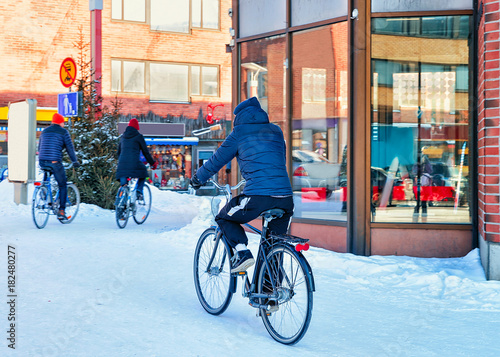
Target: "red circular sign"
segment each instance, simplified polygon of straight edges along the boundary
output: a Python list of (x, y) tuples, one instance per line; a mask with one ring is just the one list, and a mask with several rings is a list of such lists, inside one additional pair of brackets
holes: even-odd
[(60, 68), (60, 80), (64, 87), (69, 87), (75, 82), (77, 70), (75, 61), (71, 58), (67, 58), (63, 60), (63, 61)]

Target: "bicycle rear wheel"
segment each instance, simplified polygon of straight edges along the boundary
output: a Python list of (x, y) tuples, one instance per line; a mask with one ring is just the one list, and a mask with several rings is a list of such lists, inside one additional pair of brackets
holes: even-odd
[(119, 228), (124, 228), (127, 224), (129, 216), (128, 196), (129, 192), (128, 191), (128, 187), (124, 186), (119, 188), (115, 202), (115, 216), (116, 222)]
[[(216, 240), (216, 228), (210, 228), (204, 231), (199, 239), (195, 250), (193, 267), (195, 287), (200, 303), (207, 312), (213, 315), (218, 315), (224, 312), (229, 305), (233, 295), (231, 278), (233, 279), (230, 272), (230, 248), (223, 238)], [(210, 266), (208, 265), (213, 254), (214, 258)]]
[(137, 224), (141, 224), (145, 222), (150, 212), (151, 208), (152, 200), (151, 191), (148, 185), (145, 183), (143, 190), (143, 198), (140, 200), (136, 198), (135, 205), (135, 209), (133, 212), (133, 219)]
[(67, 224), (73, 221), (77, 214), (79, 209), (80, 199), (80, 194), (78, 189), (75, 184), (71, 183), (67, 185), (67, 196), (65, 212), (66, 216), (69, 219), (60, 221), (62, 224)]
[(35, 188), (32, 200), (32, 216), (35, 226), (40, 229), (44, 228), (48, 220), (49, 214), (48, 202), (49, 200), (47, 187), (43, 186)]
[[(271, 249), (267, 257), (269, 266), (262, 265), (258, 277), (258, 289), (259, 293), (269, 293), (273, 292), (278, 294), (277, 305), (277, 311), (270, 313), (264, 309), (260, 309), (260, 314), (267, 330), (274, 339), (279, 342), (285, 344), (295, 344), (304, 336), (307, 330), (312, 316), (313, 300), (313, 291), (308, 269), (306, 264), (292, 246), (286, 245), (278, 245)], [(272, 276), (275, 284), (273, 287), (270, 275)]]

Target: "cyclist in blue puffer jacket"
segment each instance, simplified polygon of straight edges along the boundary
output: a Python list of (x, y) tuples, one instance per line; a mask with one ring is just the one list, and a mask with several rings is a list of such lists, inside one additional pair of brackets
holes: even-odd
[(231, 272), (245, 271), (254, 264), (254, 259), (251, 253), (247, 248), (248, 240), (241, 224), (249, 222), (258, 217), (260, 213), (268, 209), (279, 208), (285, 211), (283, 217), (271, 221), (269, 225), (270, 230), (277, 234), (284, 234), (288, 229), (290, 219), (293, 214), (293, 201), (292, 190), (286, 167), (286, 148), (283, 134), (279, 126), (270, 123), (267, 113), (262, 109), (257, 98), (253, 97), (239, 104), (234, 111), (235, 117), (233, 130), (212, 157), (201, 167), (197, 171), (190, 183), (196, 190), (236, 156), (241, 173), (246, 183), (243, 193), (229, 201), (215, 219), (231, 246), (237, 251), (232, 266)]
[[(62, 162), (64, 148), (71, 159), (75, 168), (80, 165), (77, 159), (72, 141), (69, 132), (64, 127), (64, 117), (58, 113), (53, 114), (52, 124), (43, 130), (40, 137), (38, 150), (39, 156), (39, 166), (43, 169), (50, 169), (53, 173), (54, 177), (58, 183), (60, 194), (59, 210), (56, 217), (60, 220), (64, 222), (68, 220), (65, 214), (67, 191), (67, 180), (64, 168)], [(44, 182), (47, 178), (47, 173), (44, 173)]]

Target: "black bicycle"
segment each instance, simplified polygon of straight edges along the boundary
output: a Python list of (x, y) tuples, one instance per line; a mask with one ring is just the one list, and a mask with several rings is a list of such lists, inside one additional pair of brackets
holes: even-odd
[(141, 224), (145, 222), (151, 210), (151, 206), (152, 198), (149, 186), (145, 182), (142, 195), (138, 197), (137, 187), (138, 179), (136, 178), (127, 178), (127, 185), (121, 186), (117, 193), (115, 201), (115, 219), (119, 228), (124, 228), (127, 224), (128, 220), (131, 214), (136, 224)]
[[(260, 230), (248, 224), (244, 224), (260, 236), (259, 249), (251, 281), (245, 272), (231, 273), (231, 259), (234, 254), (220, 228), (213, 226), (204, 231), (198, 241), (194, 256), (194, 277), (195, 287), (200, 303), (207, 312), (213, 315), (222, 314), (228, 307), (237, 288), (237, 277), (241, 276), (244, 282), (242, 296), (249, 299), (249, 305), (258, 309), (258, 313), (271, 336), (277, 341), (284, 344), (295, 344), (305, 335), (311, 319), (313, 306), (313, 294), (315, 287), (312, 269), (301, 251), (308, 249), (308, 240), (290, 235), (276, 235), (269, 232), (268, 227), (269, 222), (284, 215), (284, 211), (280, 209), (271, 209), (261, 213), (264, 228)], [(231, 197), (231, 191), (240, 187), (245, 182), (243, 181), (232, 187), (228, 185), (222, 186), (212, 180), (210, 181), (225, 195), (228, 201)]]
[[(32, 200), (32, 215), (33, 221), (37, 228), (41, 229), (46, 226), (50, 214), (57, 215), (59, 208), (59, 197), (60, 191), (57, 183), (53, 175), (52, 169), (48, 168), (43, 168), (45, 180), (41, 181), (35, 181), (34, 184), (35, 188)], [(60, 220), (61, 223), (66, 224), (71, 223), (75, 218), (79, 210), (80, 198), (80, 194), (76, 185), (71, 182), (67, 182), (67, 195), (65, 212), (68, 220)], [(68, 165), (64, 165), (65, 171), (74, 165), (70, 164)]]

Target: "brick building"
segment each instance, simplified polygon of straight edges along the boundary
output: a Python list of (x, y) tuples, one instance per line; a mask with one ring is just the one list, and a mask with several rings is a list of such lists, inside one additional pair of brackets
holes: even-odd
[(118, 97), (122, 103), (121, 112), (124, 122), (136, 116), (140, 122), (175, 123), (185, 124), (184, 135), (169, 136), (168, 126), (160, 133), (144, 133), (162, 166), (158, 182), (163, 187), (178, 187), (179, 175), (171, 171), (172, 155), (181, 153), (183, 158), (190, 157), (192, 167), (214, 150), (225, 135), (223, 131), (215, 132), (195, 140), (182, 140), (192, 136), (191, 131), (208, 125), (204, 120), (209, 111), (208, 104), (225, 104), (216, 108), (214, 114), (217, 119), (231, 119), (231, 53), (225, 49), (230, 40), (229, 29), (232, 20), (228, 15), (230, 0), (183, 0), (175, 2), (154, 0), (52, 1), (33, 1), (0, 4), (2, 37), (0, 44), (2, 55), (0, 62), (5, 72), (0, 89), (0, 144), (5, 155), (7, 148), (7, 107), (9, 103), (29, 98), (36, 99), (39, 110), (37, 115), (40, 129), (50, 122), (51, 114), (57, 110), (57, 94), (69, 91), (60, 83), (59, 72), (62, 61), (69, 56), (76, 61), (82, 57), (75, 46), (82, 32), (84, 42), (90, 46), (84, 57), (90, 61), (91, 27), (91, 14), (89, 4), (102, 4), (101, 18), (102, 64), (101, 88), (104, 105), (109, 105), (112, 98)]
[[(451, 1), (315, 0), (264, 1), (232, 0), (233, 26), (236, 30), (233, 62), (237, 69), (233, 79), (234, 103), (256, 94), (270, 108), (282, 108), (282, 115), (271, 116), (283, 129), (289, 143), (289, 168), (294, 190), (295, 212), (291, 227), (292, 233), (307, 236), (315, 245), (338, 251), (365, 255), (388, 254), (439, 257), (462, 256), (479, 246), (487, 278), (500, 279), (499, 151), (499, 1), (456, 0)], [(247, 84), (248, 77), (262, 90), (252, 91)], [(270, 72), (283, 80), (270, 83)]]

